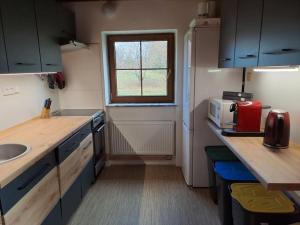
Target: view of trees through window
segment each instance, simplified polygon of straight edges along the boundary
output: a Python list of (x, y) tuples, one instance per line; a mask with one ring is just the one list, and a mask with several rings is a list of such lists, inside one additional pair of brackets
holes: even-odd
[(116, 65), (117, 87), (117, 92), (118, 96), (167, 96), (167, 76), (168, 72), (167, 59), (167, 41), (143, 41), (141, 42), (115, 42)]
[(108, 46), (109, 58), (110, 74), (111, 96), (112, 102), (165, 102), (174, 102), (174, 34), (148, 34), (126, 35), (110, 35), (108, 38)]

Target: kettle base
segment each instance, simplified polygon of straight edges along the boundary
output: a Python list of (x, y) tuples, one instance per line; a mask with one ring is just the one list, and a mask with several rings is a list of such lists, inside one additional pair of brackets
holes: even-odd
[(269, 148), (276, 149), (286, 149), (290, 146), (275, 146), (264, 143), (263, 144), (263, 145)]

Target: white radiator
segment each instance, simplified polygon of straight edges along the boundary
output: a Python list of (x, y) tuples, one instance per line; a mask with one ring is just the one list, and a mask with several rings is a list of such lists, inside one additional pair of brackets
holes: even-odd
[(111, 154), (114, 155), (174, 155), (175, 129), (175, 121), (113, 121), (111, 124)]

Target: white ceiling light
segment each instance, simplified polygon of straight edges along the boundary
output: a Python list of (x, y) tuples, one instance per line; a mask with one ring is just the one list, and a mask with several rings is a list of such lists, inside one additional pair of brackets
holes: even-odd
[(109, 0), (111, 1), (105, 1), (102, 6), (102, 11), (105, 16), (109, 18), (113, 17), (115, 14), (117, 6), (117, 3), (115, 1)]
[(222, 71), (221, 69), (208, 69), (208, 72), (211, 73), (218, 73)]
[(299, 71), (299, 66), (293, 66), (295, 67), (287, 66), (283, 66), (281, 67), (272, 67), (256, 68), (252, 70), (255, 72), (295, 72)]

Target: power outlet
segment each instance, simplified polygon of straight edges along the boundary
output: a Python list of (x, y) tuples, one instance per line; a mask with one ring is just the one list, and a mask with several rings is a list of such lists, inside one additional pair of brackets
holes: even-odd
[(2, 88), (2, 95), (4, 96), (8, 96), (15, 95), (20, 93), (19, 88), (20, 87), (17, 86), (13, 87), (6, 87)]

